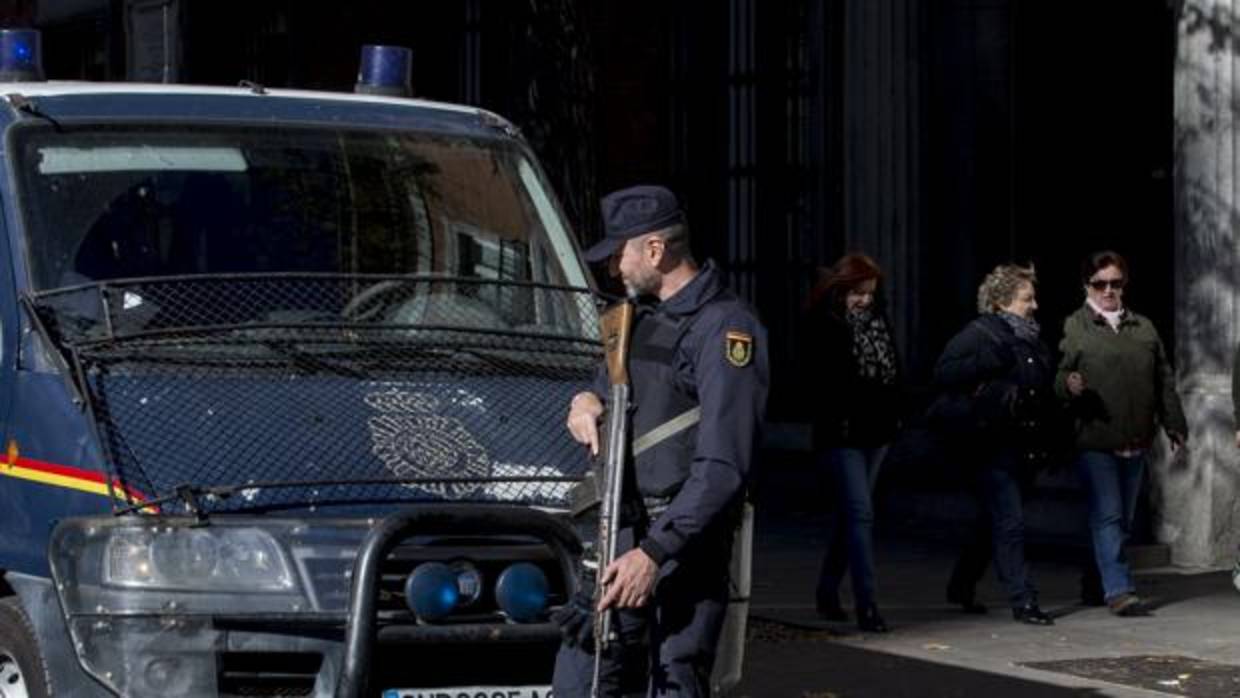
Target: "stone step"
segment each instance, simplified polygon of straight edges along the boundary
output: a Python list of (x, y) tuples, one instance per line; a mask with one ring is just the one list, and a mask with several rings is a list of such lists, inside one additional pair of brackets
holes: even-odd
[(1169, 545), (1161, 543), (1149, 543), (1151, 544), (1129, 545), (1125, 547), (1125, 553), (1131, 569), (1151, 569), (1167, 567), (1171, 565), (1171, 549)]
[[(935, 492), (896, 491), (883, 494), (878, 504), (880, 519), (906, 522), (910, 525), (942, 525), (953, 529), (959, 526), (970, 527), (977, 518), (977, 504), (971, 495), (961, 492)], [(1087, 543), (1086, 513), (1084, 503), (1073, 497), (1046, 496), (1039, 492), (1026, 503), (1024, 510), (1027, 540), (1034, 542), (1044, 541), (1084, 547)]]
[[(930, 452), (924, 433), (912, 432), (901, 441), (889, 456), (880, 479), (875, 503), (879, 529), (893, 527), (933, 537), (964, 539), (976, 518), (976, 505), (971, 495), (964, 491), (960, 474), (941, 464), (941, 459), (927, 458)], [(1034, 493), (1026, 507), (1027, 542), (1031, 557), (1058, 558), (1087, 555), (1089, 542), (1084, 494), (1071, 467), (1062, 467), (1041, 472)], [(755, 465), (751, 493), (758, 507), (777, 507), (783, 511), (819, 512), (826, 511), (827, 482), (802, 442), (806, 435), (790, 428), (783, 436), (799, 447), (763, 449)], [(1133, 569), (1165, 566), (1170, 563), (1170, 547), (1160, 544), (1141, 544), (1128, 547), (1129, 557)]]
[[(1076, 491), (1069, 490), (1038, 490), (1026, 505), (1026, 539), (1031, 557), (1053, 559), (1079, 558), (1089, 554), (1089, 540), (1086, 507)], [(960, 493), (895, 492), (888, 495), (879, 503), (880, 526), (897, 526), (905, 530), (936, 530), (945, 536), (963, 539), (975, 521), (976, 505), (970, 496)], [(1125, 554), (1132, 569), (1149, 569), (1169, 566), (1171, 562), (1170, 546), (1160, 543), (1142, 543), (1125, 546)]]

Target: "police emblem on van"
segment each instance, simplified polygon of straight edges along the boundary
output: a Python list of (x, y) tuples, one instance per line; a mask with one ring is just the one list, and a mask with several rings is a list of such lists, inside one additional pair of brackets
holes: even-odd
[[(491, 460), (483, 445), (468, 431), (460, 420), (439, 413), (440, 398), (429, 394), (409, 392), (393, 388), (386, 391), (365, 395), (364, 402), (379, 413), (368, 419), (372, 440), (372, 451), (395, 476), (403, 478), (461, 478), (490, 476)], [(410, 486), (445, 496), (461, 496), (481, 485), (429, 482)]]
[(753, 347), (753, 337), (748, 333), (733, 330), (726, 333), (725, 342), (725, 354), (728, 362), (737, 367), (747, 366), (752, 361)]

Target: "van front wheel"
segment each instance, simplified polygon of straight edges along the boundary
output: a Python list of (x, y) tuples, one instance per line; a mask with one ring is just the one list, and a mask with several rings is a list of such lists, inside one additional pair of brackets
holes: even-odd
[(17, 597), (0, 598), (0, 698), (49, 698), (46, 664), (38, 646), (32, 626)]

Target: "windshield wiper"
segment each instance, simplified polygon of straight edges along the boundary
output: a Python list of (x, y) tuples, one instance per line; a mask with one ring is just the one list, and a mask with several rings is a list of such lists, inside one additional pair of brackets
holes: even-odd
[(340, 479), (256, 481), (242, 484), (206, 486), (208, 485), (183, 484), (175, 486), (172, 492), (125, 507), (113, 510), (116, 516), (136, 513), (165, 505), (179, 500), (197, 521), (204, 524), (208, 522), (208, 511), (203, 505), (203, 499), (225, 500), (243, 492), (270, 489), (319, 488), (337, 486), (410, 485), (424, 484), (431, 485), (451, 485), (458, 484), (473, 485), (527, 483), (578, 483), (584, 476), (546, 475), (545, 476), (429, 477), (360, 478)]
[(547, 371), (553, 363), (553, 359), (560, 359), (559, 367), (564, 367), (564, 363), (578, 357), (582, 358), (595, 359), (595, 354), (580, 352), (546, 351), (540, 352), (538, 360), (529, 360), (518, 358), (523, 354), (529, 355), (529, 351), (517, 353), (511, 350), (467, 347), (453, 348), (454, 353), (468, 356), (494, 367), (510, 370), (520, 370), (530, 372), (536, 372)]
[(290, 341), (263, 340), (262, 344), (274, 352), (284, 357), (290, 366), (305, 373), (328, 373), (350, 378), (361, 379), (369, 377), (368, 372), (341, 365), (327, 360), (303, 349), (297, 343)]

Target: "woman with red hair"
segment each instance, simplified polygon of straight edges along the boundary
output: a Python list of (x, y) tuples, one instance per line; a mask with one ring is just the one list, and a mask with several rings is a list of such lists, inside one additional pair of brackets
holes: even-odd
[(885, 632), (888, 628), (877, 610), (872, 546), (873, 510), (871, 495), (884, 455), (897, 430), (898, 364), (888, 325), (876, 301), (882, 274), (876, 262), (862, 253), (847, 254), (823, 273), (812, 294), (808, 310), (810, 347), (807, 355), (813, 364), (814, 394), (824, 396), (814, 415), (814, 441), (818, 462), (826, 469), (831, 487), (831, 511), (827, 533), (828, 544), (817, 585), (816, 604), (819, 615), (829, 620), (846, 620), (838, 594), (845, 570), (850, 570), (857, 626), (864, 631)]

